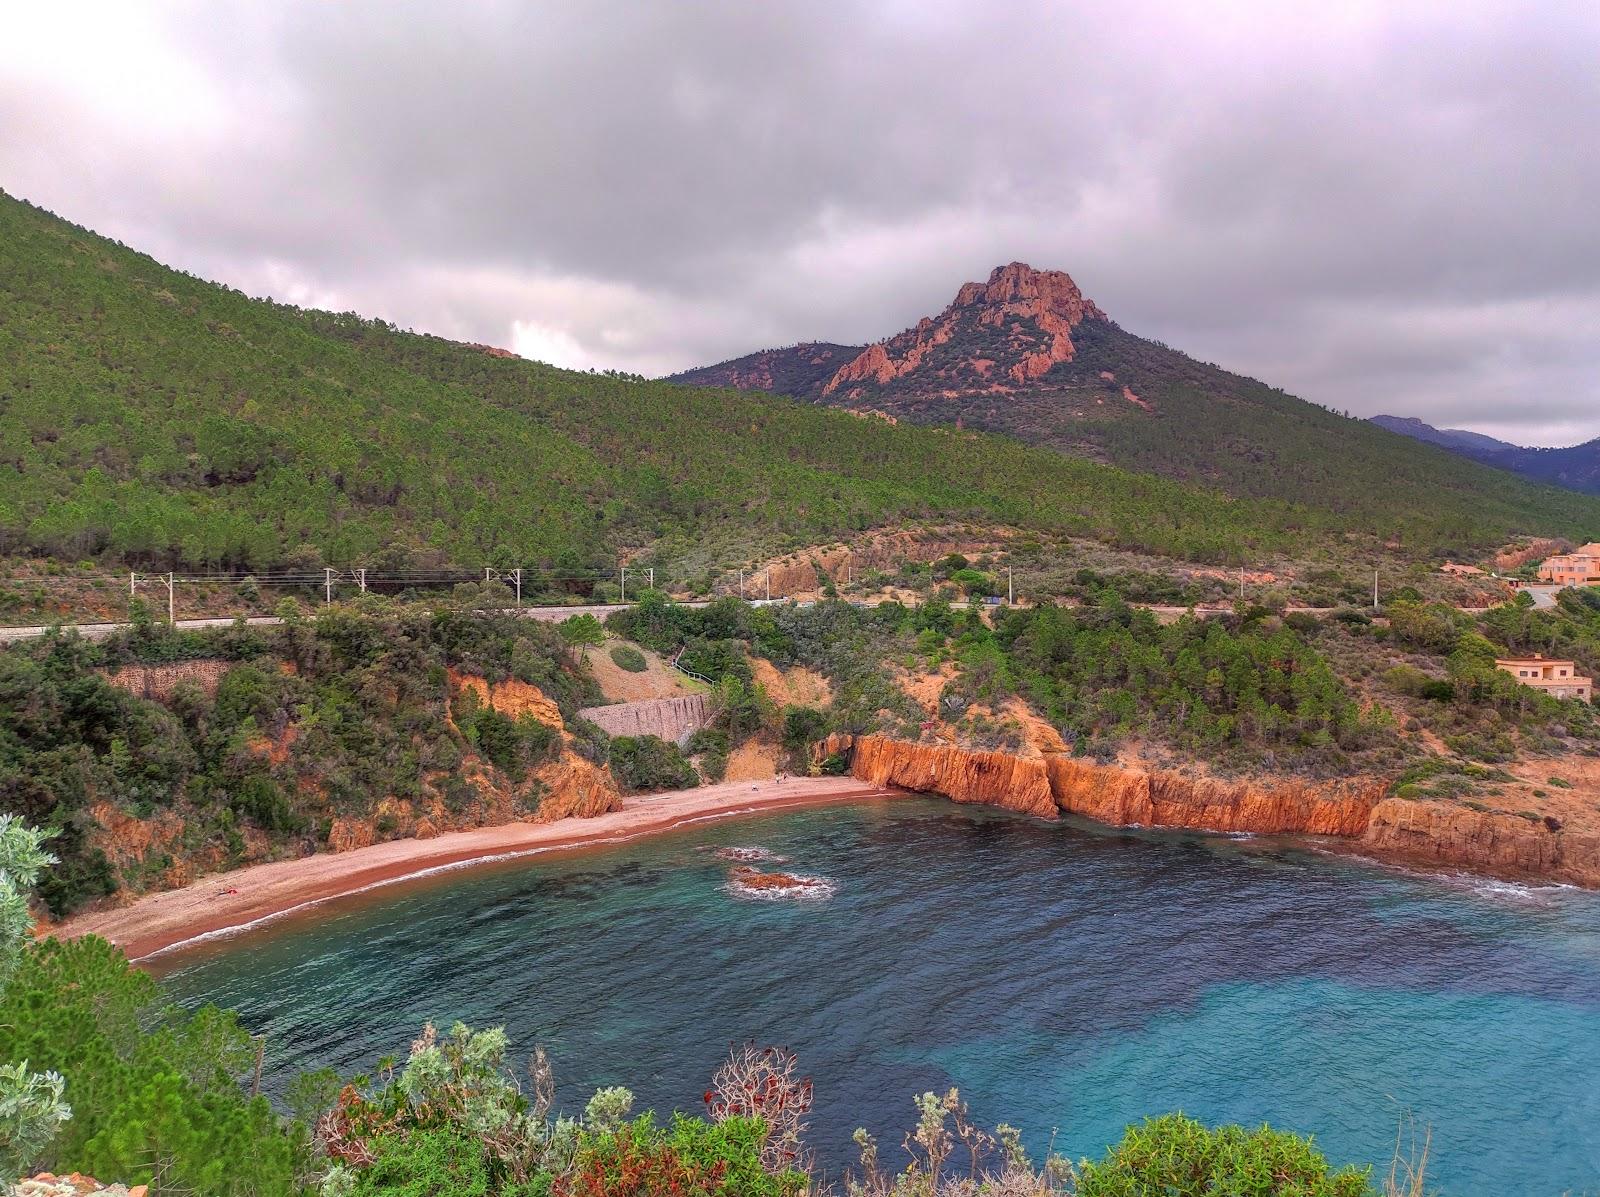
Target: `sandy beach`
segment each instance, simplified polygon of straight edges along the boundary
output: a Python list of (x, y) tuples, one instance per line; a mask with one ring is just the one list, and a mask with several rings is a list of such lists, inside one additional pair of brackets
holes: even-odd
[(47, 930), (58, 938), (97, 934), (120, 946), (134, 961), (200, 937), (242, 927), (336, 898), (390, 884), (432, 870), (523, 855), (621, 842), (702, 822), (790, 809), (903, 794), (845, 778), (791, 778), (783, 782), (735, 782), (626, 799), (623, 810), (590, 819), (573, 818), (545, 824), (518, 823), (440, 835), (432, 839), (392, 841), (345, 853), (324, 853), (211, 875), (180, 889), (147, 895), (124, 907), (79, 915)]

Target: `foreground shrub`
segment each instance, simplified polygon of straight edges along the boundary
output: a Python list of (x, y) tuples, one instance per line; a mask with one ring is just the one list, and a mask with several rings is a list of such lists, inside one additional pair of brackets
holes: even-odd
[(1264, 1126), (1253, 1130), (1234, 1125), (1211, 1129), (1181, 1114), (1171, 1114), (1129, 1127), (1120, 1143), (1100, 1162), (1083, 1164), (1075, 1197), (1143, 1197), (1155, 1193), (1168, 1197), (1204, 1197), (1225, 1193), (1232, 1197), (1365, 1197), (1372, 1192), (1368, 1171), (1349, 1167), (1334, 1172), (1310, 1139)]
[(749, 1044), (731, 1050), (728, 1059), (717, 1069), (705, 1098), (710, 1116), (717, 1124), (740, 1118), (758, 1120), (764, 1134), (759, 1157), (766, 1170), (776, 1173), (793, 1168), (808, 1168), (809, 1158), (804, 1154), (803, 1139), (814, 1096), (811, 1078), (800, 1074), (797, 1054), (786, 1048)]
[(299, 1180), (310, 1154), (302, 1127), (282, 1124), (264, 1098), (247, 1098), (235, 1080), (254, 1063), (255, 1047), (232, 1013), (207, 1007), (192, 1015), (162, 1003), (153, 979), (131, 967), (120, 950), (94, 936), (68, 942), (41, 940), (24, 952), (0, 1003), (0, 1062), (22, 1062), (63, 1074), (71, 1116), (32, 1162), (59, 1172), (78, 1170), (135, 1184), (161, 1179), (162, 1191), (203, 1193), (210, 1197), (288, 1197), (301, 1191)]
[(809, 1180), (805, 1173), (792, 1169), (769, 1174), (761, 1164), (761, 1151), (767, 1137), (765, 1127), (759, 1119), (735, 1117), (713, 1124), (676, 1114), (667, 1128), (659, 1128), (648, 1114), (607, 1133), (583, 1135), (574, 1171), (555, 1182), (555, 1197), (799, 1197), (807, 1191)]
[(482, 1144), (475, 1136), (439, 1129), (409, 1137), (399, 1136), (379, 1140), (374, 1144), (373, 1163), (368, 1167), (352, 1174), (342, 1192), (352, 1197), (436, 1197), (442, 1193), (457, 1197), (489, 1197), (500, 1190), (493, 1188)]

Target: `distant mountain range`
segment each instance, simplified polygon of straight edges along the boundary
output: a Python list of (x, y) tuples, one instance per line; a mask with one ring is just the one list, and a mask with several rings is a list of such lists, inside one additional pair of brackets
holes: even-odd
[[(1473, 507), (1491, 495), (1507, 496), (1511, 478), (1459, 460), (1470, 433), (1421, 435), (1410, 426), (1394, 429), (1332, 411), (1124, 330), (1084, 294), (1068, 275), (1015, 262), (996, 268), (985, 282), (966, 282), (944, 310), (879, 343), (854, 346), (815, 342), (762, 351), (670, 377), (679, 384), (765, 391), (911, 423), (931, 423), (1000, 432), (1077, 456), (1213, 487), (1236, 497), (1267, 498), (1349, 512), (1436, 508), (1441, 501)], [(1557, 468), (1530, 476), (1580, 490), (1570, 473)], [(1490, 437), (1466, 455), (1501, 451)], [(1416, 440), (1433, 440), (1438, 448), (1419, 449)]]
[(1565, 448), (1525, 447), (1466, 430), (1436, 428), (1416, 418), (1379, 415), (1371, 418), (1371, 422), (1390, 431), (1441, 447), (1461, 455), (1532, 480), (1590, 494), (1600, 494), (1600, 439)]

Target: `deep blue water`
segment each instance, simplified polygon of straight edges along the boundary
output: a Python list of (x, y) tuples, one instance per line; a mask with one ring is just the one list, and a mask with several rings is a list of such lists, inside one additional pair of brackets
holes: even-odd
[[(892, 1154), (909, 1122), (913, 1093), (957, 1085), (981, 1121), (1020, 1124), (1037, 1152), (1051, 1137), (1072, 1156), (1100, 1153), (1131, 1119), (1178, 1108), (1208, 1121), (1262, 1122), (1314, 1134), (1333, 1161), (1387, 1164), (1403, 1113), (1433, 1128), (1432, 1182), (1455, 1196), (1600, 1192), (1600, 895), (1413, 876), (1268, 841), (1120, 832), (1032, 820), (930, 800), (901, 800), (712, 824), (653, 841), (450, 874), (321, 907), (316, 918), (295, 918), (153, 961), (177, 1000), (237, 1006), (251, 1029), (267, 1032), (270, 1086), (318, 1063), (354, 1072), (405, 1048), (423, 1019), (506, 1025), (520, 1059), (539, 1041), (551, 1052), (569, 1110), (599, 1084), (628, 1083), (644, 1107), (693, 1109), (726, 1046), (747, 1039), (791, 1045), (815, 1080), (817, 1107), (810, 1142), (831, 1172), (851, 1161), (850, 1130), (865, 1124)], [(791, 857), (790, 870), (829, 877), (838, 891), (823, 902), (752, 902), (725, 890), (726, 867), (706, 847), (759, 844)]]

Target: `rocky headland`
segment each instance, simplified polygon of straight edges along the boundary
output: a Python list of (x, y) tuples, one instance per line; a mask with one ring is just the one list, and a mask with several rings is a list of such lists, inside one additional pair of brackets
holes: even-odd
[(1372, 777), (1320, 782), (1284, 777), (1235, 781), (1190, 776), (1169, 770), (1122, 764), (1103, 765), (1061, 753), (1031, 752), (1025, 755), (884, 737), (836, 735), (821, 744), (821, 755), (847, 756), (852, 775), (869, 784), (941, 795), (957, 802), (990, 805), (1042, 818), (1076, 815), (1114, 826), (1179, 828), (1208, 832), (1315, 836), (1385, 861), (1523, 880), (1600, 888), (1600, 834), (1549, 817), (1535, 820), (1514, 813), (1476, 810), (1442, 801), (1394, 797), (1389, 782)]

